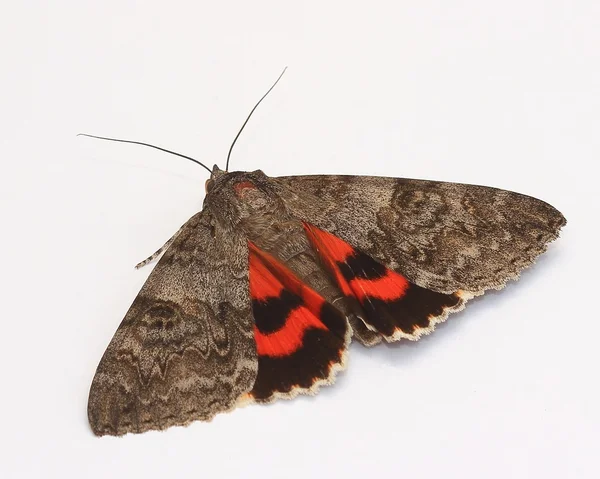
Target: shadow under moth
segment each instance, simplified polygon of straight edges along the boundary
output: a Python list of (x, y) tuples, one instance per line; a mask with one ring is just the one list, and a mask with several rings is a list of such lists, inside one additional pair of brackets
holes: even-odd
[[(344, 368), (351, 338), (366, 346), (403, 339), (416, 340), (429, 333), (451, 313), (463, 309), (467, 301), (489, 289), (499, 289), (513, 279), (555, 240), (566, 221), (561, 213), (543, 201), (517, 193), (489, 187), (414, 179), (330, 175), (270, 177), (261, 172), (228, 172), (229, 158), (238, 133), (229, 151), (225, 171), (214, 166), (207, 182), (203, 210), (191, 217), (167, 243), (139, 267), (164, 253), (138, 294), (101, 359), (89, 393), (88, 418), (95, 435), (119, 435), (157, 430), (205, 419), (250, 402), (265, 403), (302, 394), (315, 394), (320, 386), (333, 383), (336, 373)], [(277, 81), (253, 108), (247, 119), (274, 86)]]

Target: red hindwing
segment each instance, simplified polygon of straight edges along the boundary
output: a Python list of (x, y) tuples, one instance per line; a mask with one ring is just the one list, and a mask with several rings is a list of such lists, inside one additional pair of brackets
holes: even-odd
[(388, 340), (396, 340), (401, 338), (416, 339), (422, 334), (430, 332), (436, 323), (443, 321), (449, 313), (462, 308), (466, 295), (460, 291), (452, 294), (444, 294), (421, 287), (411, 282), (401, 274), (386, 267), (369, 256), (359, 251), (341, 239), (310, 224), (304, 223), (305, 230), (308, 238), (344, 295), (356, 299), (360, 304), (364, 312), (363, 320), (370, 329), (378, 331)]

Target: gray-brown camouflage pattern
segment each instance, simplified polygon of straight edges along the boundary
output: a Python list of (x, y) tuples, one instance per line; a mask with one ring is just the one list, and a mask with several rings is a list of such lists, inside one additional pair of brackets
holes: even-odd
[(186, 424), (195, 420), (210, 420), (216, 413), (232, 409), (240, 396), (252, 389), (257, 371), (257, 360), (252, 326), (253, 322), (248, 289), (247, 242), (241, 234), (225, 229), (205, 210), (189, 220), (154, 269), (115, 334), (99, 365), (91, 387), (88, 405), (88, 418), (96, 435), (120, 435), (130, 432), (136, 433)]
[(558, 210), (543, 201), (524, 195), (490, 187), (411, 179), (351, 176), (298, 176), (274, 178), (278, 186), (276, 193), (284, 197), (289, 212), (337, 236), (422, 287), (446, 293), (462, 290), (477, 293), (493, 288), (501, 288), (508, 280), (517, 278), (520, 271), (531, 264), (538, 255), (545, 251), (547, 244), (557, 238), (561, 227), (566, 224), (566, 220)]

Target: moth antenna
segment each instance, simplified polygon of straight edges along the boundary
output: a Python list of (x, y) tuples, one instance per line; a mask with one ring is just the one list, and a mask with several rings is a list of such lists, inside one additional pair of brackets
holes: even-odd
[(286, 66), (275, 82), (256, 104), (250, 112), (234, 139), (231, 145), (227, 156), (226, 165), (225, 171), (227, 172), (231, 154), (233, 148), (236, 142), (244, 128), (248, 122), (250, 118), (256, 109), (265, 98), (277, 84), (287, 69), (287, 66)]
[(169, 150), (153, 145), (141, 142), (136, 141), (119, 139), (106, 137), (97, 136), (93, 135), (80, 133), (76, 136), (83, 136), (98, 139), (110, 141), (128, 143), (140, 145), (150, 147), (173, 155), (187, 159), (203, 167), (212, 174), (212, 170), (202, 163), (188, 156)]

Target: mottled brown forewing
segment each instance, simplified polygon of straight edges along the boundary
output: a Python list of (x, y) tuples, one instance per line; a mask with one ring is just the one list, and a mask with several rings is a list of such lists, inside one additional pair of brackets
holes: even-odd
[(398, 271), (420, 286), (445, 293), (461, 290), (478, 293), (491, 288), (501, 288), (508, 280), (517, 278), (520, 271), (531, 264), (538, 255), (545, 251), (547, 244), (557, 238), (560, 228), (566, 224), (564, 216), (552, 206), (540, 200), (521, 194), (489, 187), (444, 182), (384, 177), (317, 175), (272, 178), (290, 214), (332, 233), (393, 270)]
[(257, 358), (253, 334), (253, 323), (248, 287), (247, 244), (244, 236), (234, 231), (225, 231), (206, 210), (194, 216), (185, 224), (144, 285), (115, 334), (99, 365), (91, 387), (88, 406), (89, 420), (95, 435), (120, 435), (130, 432), (136, 433), (186, 424), (195, 420), (208, 420), (217, 413), (231, 409), (240, 396), (252, 389), (257, 371)]

